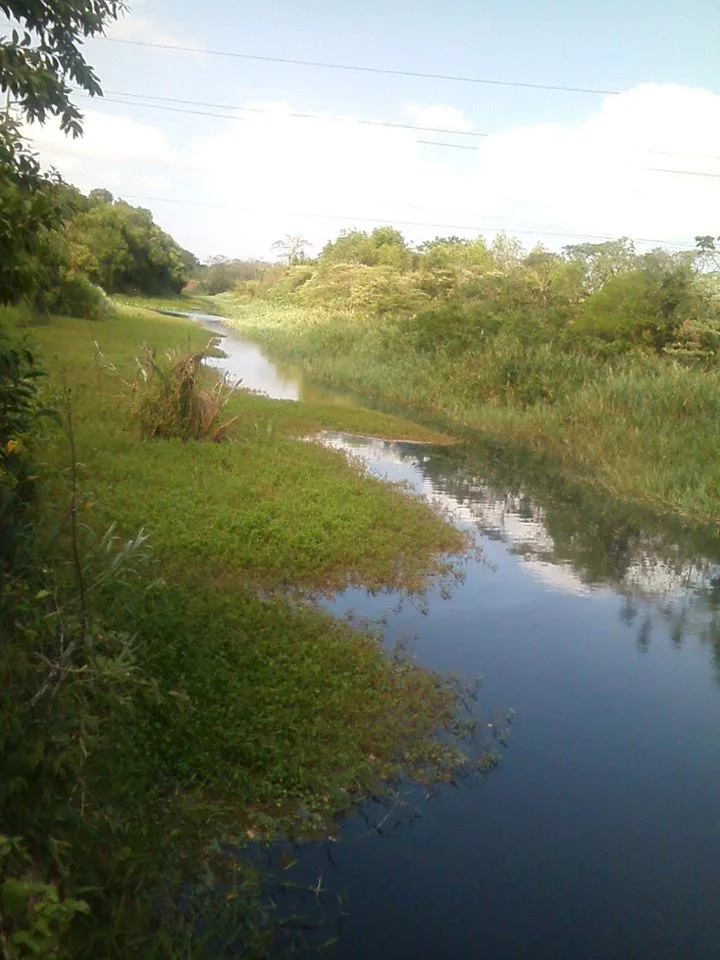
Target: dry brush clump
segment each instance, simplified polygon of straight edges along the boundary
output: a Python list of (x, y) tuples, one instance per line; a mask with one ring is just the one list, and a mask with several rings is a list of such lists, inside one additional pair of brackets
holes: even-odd
[(136, 377), (131, 380), (124, 378), (113, 363), (106, 358), (96, 342), (97, 356), (102, 365), (118, 377), (131, 393), (142, 434), (149, 439), (174, 439), (220, 442), (226, 438), (229, 429), (237, 419), (237, 415), (223, 421), (221, 414), (241, 381), (232, 380), (226, 375), (217, 376), (210, 381), (203, 371), (203, 362), (215, 354), (216, 342), (213, 337), (203, 349), (187, 353), (175, 348), (167, 350), (162, 359), (154, 348), (143, 344), (140, 356), (136, 358)]

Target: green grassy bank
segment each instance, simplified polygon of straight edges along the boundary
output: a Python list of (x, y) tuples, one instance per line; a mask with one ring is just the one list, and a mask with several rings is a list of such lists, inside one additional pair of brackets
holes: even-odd
[[(42, 940), (45, 957), (218, 957), (219, 936), (248, 956), (264, 956), (272, 924), (258, 898), (262, 881), (219, 851), (280, 829), (314, 829), (401, 773), (426, 778), (449, 776), (458, 756), (452, 740), (441, 746), (435, 734), (456, 729), (456, 692), (441, 678), (385, 653), (378, 638), (331, 619), (307, 599), (351, 584), (419, 592), (466, 544), (449, 523), (402, 489), (373, 480), (343, 456), (303, 439), (322, 426), (433, 442), (444, 438), (434, 431), (350, 406), (297, 405), (239, 393), (225, 411), (236, 419), (223, 444), (142, 439), (132, 397), (122, 380), (132, 378), (139, 347), (198, 349), (207, 334), (183, 320), (124, 309), (105, 323), (56, 317), (26, 332), (46, 371), (41, 402), (60, 411), (62, 426), (49, 421), (7, 441), (8, 457), (29, 459), (39, 484), (32, 526), (19, 532), (17, 556), (0, 592), (3, 751), (0, 867), (16, 898), (5, 905), (0, 932), (18, 957), (29, 956), (22, 938)], [(98, 359), (96, 343), (117, 372)]]
[(595, 485), (624, 500), (644, 501), (658, 511), (678, 515), (701, 524), (720, 520), (720, 463), (715, 455), (720, 439), (720, 374), (714, 364), (688, 364), (640, 350), (594, 353), (570, 348), (557, 337), (553, 342), (541, 325), (485, 337), (481, 330), (426, 323), (413, 319), (258, 300), (250, 303), (227, 295), (216, 299), (232, 318), (228, 322), (278, 355), (302, 366), (314, 378), (331, 386), (348, 388), (375, 399), (396, 404), (485, 434), (522, 442), (558, 458), (571, 477)]

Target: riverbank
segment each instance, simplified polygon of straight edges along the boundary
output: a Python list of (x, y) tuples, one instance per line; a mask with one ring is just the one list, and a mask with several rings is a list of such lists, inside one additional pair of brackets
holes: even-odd
[(720, 467), (715, 452), (720, 442), (720, 375), (714, 367), (686, 366), (666, 357), (634, 352), (611, 359), (567, 354), (547, 344), (527, 349), (525, 359), (503, 355), (499, 344), (457, 352), (418, 349), (400, 320), (370, 318), (353, 312), (256, 302), (248, 303), (227, 295), (215, 299), (230, 316), (226, 322), (283, 358), (301, 366), (315, 380), (336, 388), (344, 388), (462, 428), (526, 445), (556, 458), (570, 477), (595, 486), (622, 500), (644, 502), (658, 512), (682, 517), (697, 524), (716, 524), (720, 518)]
[[(45, 583), (26, 588), (36, 653), (24, 625), (14, 638), (29, 664), (52, 658), (58, 612), (72, 609), (68, 630), (79, 629), (91, 653), (86, 664), (67, 674), (61, 697), (36, 702), (54, 718), (39, 722), (40, 755), (63, 765), (63, 777), (37, 759), (32, 802), (19, 786), (6, 810), (7, 828), (25, 838), (29, 851), (67, 898), (83, 896), (91, 911), (72, 937), (72, 956), (148, 956), (146, 936), (162, 903), (162, 938), (180, 934), (191, 957), (196, 930), (171, 909), (174, 897), (206, 869), (226, 878), (203, 888), (203, 896), (218, 898), (228, 881), (217, 852), (277, 830), (314, 830), (397, 776), (447, 777), (461, 759), (452, 738), (439, 744), (436, 734), (454, 729), (457, 699), (451, 683), (383, 651), (380, 638), (334, 620), (308, 601), (350, 585), (419, 593), (436, 578), (451, 574), (452, 558), (466, 549), (466, 538), (439, 514), (402, 488), (373, 479), (338, 453), (304, 439), (323, 427), (433, 442), (448, 439), (434, 431), (351, 406), (303, 405), (239, 393), (225, 411), (234, 421), (226, 443), (142, 439), (131, 398), (121, 379), (131, 380), (140, 345), (196, 351), (208, 342), (208, 332), (182, 319), (123, 309), (117, 319), (99, 323), (57, 317), (29, 331), (49, 377), (43, 388), (43, 402), (62, 410), (65, 430), (47, 426), (29, 443), (43, 476), (38, 527)], [(265, 938), (247, 904), (259, 883), (230, 869), (254, 937)], [(32, 672), (17, 677), (18, 696), (34, 704)], [(62, 869), (45, 869), (49, 846), (62, 848)], [(197, 904), (197, 922), (207, 923), (207, 909)], [(50, 620), (37, 608), (51, 602)], [(129, 904), (129, 887), (143, 891)]]

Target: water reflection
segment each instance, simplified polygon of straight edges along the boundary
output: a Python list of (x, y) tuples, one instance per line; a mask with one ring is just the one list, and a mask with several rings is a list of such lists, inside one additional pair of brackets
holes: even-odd
[(223, 355), (209, 359), (206, 363), (235, 380), (239, 379), (243, 388), (251, 391), (263, 393), (272, 398), (296, 401), (300, 399), (300, 381), (292, 369), (282, 370), (279, 366), (268, 359), (260, 347), (237, 337), (224, 327), (218, 329), (219, 325), (215, 325), (213, 331), (218, 337), (217, 345)]
[(720, 651), (720, 547), (711, 537), (654, 519), (646, 512), (613, 504), (587, 491), (578, 491), (558, 478), (556, 484), (549, 484), (546, 470), (541, 474), (542, 486), (533, 485), (533, 474), (501, 457), (487, 456), (494, 448), (450, 450), (326, 433), (322, 442), (364, 460), (373, 472), (394, 481), (407, 483), (464, 527), (474, 529), (483, 540), (500, 542), (519, 561), (521, 568), (549, 589), (577, 595), (605, 592), (626, 598), (619, 615), (626, 624), (636, 624), (638, 648), (646, 651), (652, 641), (653, 624), (659, 617), (665, 624), (675, 645), (680, 646), (688, 630)]
[[(572, 486), (521, 452), (485, 445), (445, 450), (327, 435), (324, 442), (364, 459), (374, 473), (410, 484), (476, 533), (488, 563), (466, 562), (464, 582), (448, 601), (430, 592), (425, 615), (408, 604), (387, 616), (387, 642), (410, 634), (418, 661), (432, 668), (486, 678), (479, 705), (481, 716), (513, 706), (519, 719), (503, 768), (480, 790), (444, 789), (409, 827), (378, 838), (358, 819), (346, 823), (329, 867), (324, 851), (310, 848), (300, 859), (304, 869), (323, 872), (323, 881), (344, 903), (339, 940), (326, 955), (341, 960), (491, 956), (495, 960), (605, 960), (609, 957), (667, 960), (714, 957), (720, 936), (716, 868), (720, 852), (720, 750), (720, 701), (717, 684), (719, 656), (720, 544), (711, 533), (694, 533)], [(337, 615), (352, 607), (367, 617), (381, 616), (390, 601), (349, 590), (328, 606)]]
[[(383, 622), (388, 645), (411, 636), (411, 649), (420, 664), (469, 679), (485, 674), (476, 716), (485, 722), (515, 707), (518, 723), (503, 767), (481, 789), (445, 788), (428, 804), (421, 792), (406, 794), (400, 814), (375, 803), (344, 825), (337, 843), (311, 844), (289, 853), (298, 863), (289, 874), (278, 860), (272, 896), (289, 897), (290, 910), (311, 928), (303, 942), (309, 952), (336, 933), (339, 937), (320, 954), (330, 960), (395, 960), (399, 958), (523, 960), (676, 960), (715, 957), (720, 936), (717, 871), (720, 854), (720, 695), (720, 540), (711, 532), (694, 532), (566, 483), (552, 467), (518, 450), (480, 443), (450, 450), (326, 435), (325, 443), (365, 459), (373, 472), (410, 484), (476, 534), (486, 562), (463, 560), (464, 581), (448, 597), (440, 586), (430, 591), (422, 608), (394, 597), (350, 589), (326, 604), (333, 613)], [(251, 388), (294, 400), (304, 395), (301, 373), (273, 363), (256, 347), (222, 326), (225, 370)]]
[(270, 359), (262, 347), (242, 337), (232, 328), (223, 323), (220, 318), (198, 313), (182, 314), (200, 325), (216, 338), (216, 345), (222, 355), (206, 360), (207, 364), (227, 375), (233, 381), (240, 381), (243, 389), (264, 394), (270, 398), (294, 401), (310, 401), (337, 404), (348, 404), (352, 402), (349, 398), (311, 383), (300, 369), (289, 364)]

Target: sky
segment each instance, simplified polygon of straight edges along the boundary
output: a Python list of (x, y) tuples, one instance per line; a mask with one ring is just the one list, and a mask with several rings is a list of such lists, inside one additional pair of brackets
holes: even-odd
[[(28, 131), (41, 158), (84, 191), (102, 186), (130, 202), (150, 209), (158, 223), (197, 256), (272, 257), (272, 243), (286, 235), (304, 236), (314, 254), (342, 230), (393, 223), (414, 243), (440, 235), (493, 237), (499, 230), (519, 238), (528, 249), (539, 242), (552, 249), (589, 239), (630, 235), (640, 246), (691, 247), (696, 234), (720, 234), (720, 4), (715, 0), (687, 0), (685, 5), (659, 0), (565, 0), (486, 2), (479, 0), (352, 0), (251, 0), (198, 3), (187, 0), (133, 0), (128, 14), (83, 48), (104, 86), (105, 100), (77, 99), (85, 114), (85, 137), (68, 141), (52, 123)], [(324, 68), (216, 55), (220, 52), (361, 66), (498, 81), (484, 83)], [(440, 133), (357, 122), (369, 120), (461, 131)], [(514, 84), (574, 87), (606, 93), (538, 89)]]

